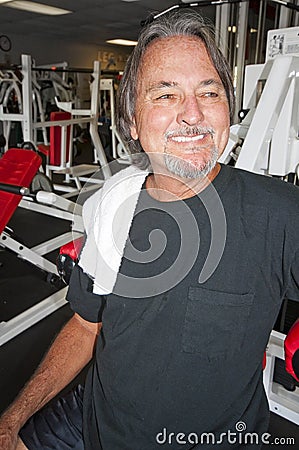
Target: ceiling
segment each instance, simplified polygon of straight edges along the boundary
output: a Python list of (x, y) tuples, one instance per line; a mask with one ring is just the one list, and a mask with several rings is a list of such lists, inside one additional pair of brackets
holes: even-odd
[[(120, 38), (136, 40), (140, 29), (140, 22), (148, 17), (150, 13), (164, 10), (179, 3), (179, 0), (85, 0), (38, 0), (38, 2), (70, 10), (71, 14), (59, 16), (49, 16), (13, 9), (0, 4), (0, 34), (10, 35), (15, 34), (37, 38), (41, 37), (60, 39), (87, 44), (104, 45), (106, 40)], [(214, 7), (207, 7), (202, 10), (204, 15), (213, 17)]]

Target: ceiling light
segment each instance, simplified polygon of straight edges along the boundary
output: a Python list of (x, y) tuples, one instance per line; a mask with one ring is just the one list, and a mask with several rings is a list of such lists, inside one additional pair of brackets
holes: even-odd
[(137, 45), (137, 41), (134, 41), (122, 39), (111, 39), (113, 40), (108, 40), (105, 42), (112, 44), (127, 46), (133, 46)]
[(33, 2), (29, 1), (16, 0), (0, 0), (0, 4), (3, 4), (3, 6), (26, 11), (31, 12), (48, 15), (62, 15), (71, 13), (72, 11), (51, 6), (43, 4)]

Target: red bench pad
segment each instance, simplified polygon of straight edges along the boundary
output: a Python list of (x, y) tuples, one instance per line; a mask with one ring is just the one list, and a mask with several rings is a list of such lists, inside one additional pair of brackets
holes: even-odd
[[(41, 164), (41, 157), (33, 151), (21, 149), (9, 149), (0, 160), (0, 182), (3, 183), (19, 186), (29, 187), (33, 178)], [(14, 194), (2, 191), (0, 191), (0, 232), (1, 234), (21, 200), (21, 195)]]
[(286, 367), (287, 372), (290, 373), (299, 383), (299, 324), (299, 318), (293, 325), (289, 331), (286, 338), (284, 342), (285, 357)]
[(60, 255), (68, 255), (72, 260), (76, 262), (78, 258), (82, 248), (84, 241), (84, 237), (82, 236), (64, 245), (60, 248)]

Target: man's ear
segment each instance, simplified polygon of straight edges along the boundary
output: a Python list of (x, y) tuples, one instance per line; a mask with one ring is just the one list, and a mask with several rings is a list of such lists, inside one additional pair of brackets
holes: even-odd
[(138, 135), (136, 124), (135, 117), (132, 118), (132, 123), (130, 129), (130, 133), (133, 140), (137, 140), (139, 136)]

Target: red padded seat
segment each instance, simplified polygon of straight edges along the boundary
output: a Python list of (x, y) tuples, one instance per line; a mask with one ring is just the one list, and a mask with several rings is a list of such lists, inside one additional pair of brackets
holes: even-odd
[[(0, 183), (11, 184), (11, 185), (29, 187), (41, 164), (41, 157), (36, 153), (34, 151), (22, 149), (16, 149), (12, 148), (5, 153), (0, 160)], [(0, 232), (1, 234), (21, 200), (21, 195), (14, 194), (2, 191), (0, 191)]]

